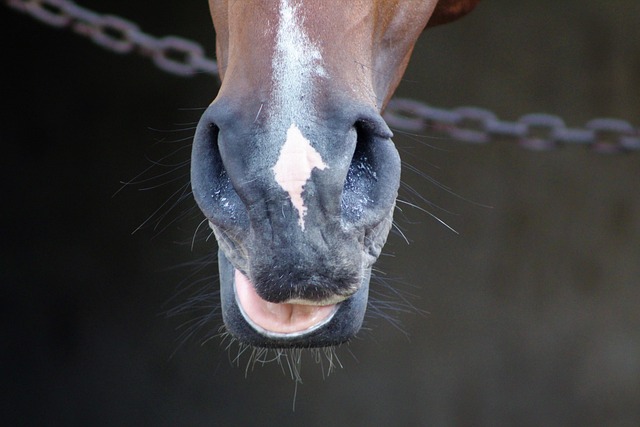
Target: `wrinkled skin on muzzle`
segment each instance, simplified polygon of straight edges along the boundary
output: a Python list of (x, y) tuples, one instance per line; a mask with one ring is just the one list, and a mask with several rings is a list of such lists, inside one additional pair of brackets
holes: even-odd
[(366, 311), (371, 267), (378, 257), (390, 230), (400, 177), (400, 162), (390, 131), (380, 115), (402, 77), (415, 42), (436, 9), (436, 23), (444, 23), (469, 10), (477, 0), (431, 0), (413, 1), (391, 0), (280, 0), (248, 1), (209, 0), (216, 33), (216, 49), (222, 84), (217, 97), (204, 113), (197, 128), (192, 155), (192, 188), (195, 199), (217, 238), (223, 320), (228, 331), (241, 342), (260, 347), (321, 347), (339, 344), (352, 338), (360, 328)]
[(390, 139), (391, 133), (378, 115), (333, 117), (330, 126), (301, 126), (300, 132), (312, 143), (324, 166), (310, 168), (310, 177), (300, 184), (304, 214), (293, 204), (291, 195), (278, 180), (278, 163), (283, 157), (283, 142), (287, 140), (287, 129), (272, 134), (260, 124), (244, 123), (235, 114), (226, 118), (231, 108), (214, 103), (200, 121), (194, 142), (192, 162), (192, 184), (196, 201), (207, 217), (219, 243), (219, 262), (223, 319), (228, 330), (243, 342), (262, 347), (327, 346), (345, 342), (360, 329), (366, 308), (371, 267), (379, 255), (389, 230), (400, 177), (399, 155)]

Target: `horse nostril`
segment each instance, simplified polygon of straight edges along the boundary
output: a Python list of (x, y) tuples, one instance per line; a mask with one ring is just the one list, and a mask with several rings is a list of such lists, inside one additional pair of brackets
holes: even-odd
[(367, 206), (373, 203), (371, 191), (377, 177), (377, 175), (371, 164), (371, 160), (368, 156), (369, 135), (356, 128), (357, 137), (355, 150), (348, 170), (344, 185), (341, 204), (343, 217), (350, 223), (357, 222), (361, 217)]
[(204, 115), (196, 131), (193, 148), (191, 178), (194, 197), (199, 206), (211, 223), (224, 229), (236, 227), (241, 223), (246, 215), (241, 201), (232, 184), (221, 154), (219, 146), (220, 129), (216, 124), (208, 120)]
[(385, 217), (395, 201), (399, 180), (399, 173), (400, 167), (398, 155), (390, 139), (392, 135), (390, 131), (381, 120), (360, 120), (353, 126), (357, 135), (355, 148), (344, 184), (341, 205), (343, 220), (350, 224), (370, 226), (376, 224)]

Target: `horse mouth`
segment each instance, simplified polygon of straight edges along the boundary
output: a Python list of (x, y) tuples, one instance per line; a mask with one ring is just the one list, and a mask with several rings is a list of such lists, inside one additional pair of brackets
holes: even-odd
[(312, 332), (328, 324), (337, 311), (340, 303), (347, 297), (337, 296), (320, 301), (311, 301), (292, 299), (282, 303), (274, 303), (261, 299), (248, 277), (238, 270), (234, 268), (234, 286), (236, 302), (245, 321), (261, 334), (274, 338), (298, 337)]
[(253, 283), (242, 271), (232, 264), (223, 251), (218, 250), (218, 259), (222, 316), (227, 332), (242, 343), (255, 347), (268, 348), (297, 348), (326, 347), (338, 345), (350, 340), (361, 329), (367, 305), (371, 268), (364, 268), (360, 284), (355, 292), (348, 296), (331, 296), (311, 301), (297, 298), (293, 298), (277, 303), (267, 301), (259, 296)]

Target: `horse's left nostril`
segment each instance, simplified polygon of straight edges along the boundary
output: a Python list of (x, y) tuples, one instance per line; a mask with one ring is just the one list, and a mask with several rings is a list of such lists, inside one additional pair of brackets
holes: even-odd
[(347, 174), (344, 185), (341, 203), (342, 217), (346, 223), (355, 225), (368, 227), (376, 224), (386, 217), (395, 200), (399, 184), (400, 164), (398, 153), (391, 140), (392, 133), (380, 118), (379, 120), (359, 120), (354, 126), (357, 136), (356, 147)]

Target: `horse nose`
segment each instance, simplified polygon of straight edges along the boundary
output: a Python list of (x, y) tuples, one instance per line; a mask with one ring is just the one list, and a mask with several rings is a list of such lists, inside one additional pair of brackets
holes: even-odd
[(388, 232), (399, 181), (400, 162), (387, 126), (377, 113), (333, 115), (333, 119), (324, 123), (294, 122), (276, 129), (266, 124), (252, 121), (240, 112), (214, 103), (203, 116), (197, 130), (192, 154), (192, 187), (196, 201), (211, 223), (221, 249), (228, 260), (251, 280), (259, 296), (267, 301), (277, 303), (293, 300), (323, 301), (351, 295), (358, 289), (365, 270), (377, 257)]

